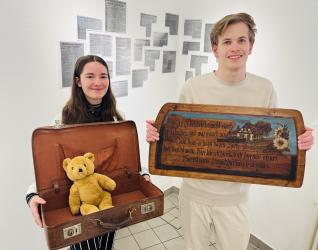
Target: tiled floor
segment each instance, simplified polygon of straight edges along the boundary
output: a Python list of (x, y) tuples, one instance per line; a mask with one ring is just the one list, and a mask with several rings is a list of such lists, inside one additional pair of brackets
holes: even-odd
[[(151, 250), (184, 250), (184, 242), (181, 223), (179, 218), (178, 197), (177, 193), (173, 193), (166, 197), (165, 196), (164, 205), (164, 215), (160, 217), (127, 227), (117, 231), (116, 233), (114, 245), (114, 250), (138, 250), (142, 249)], [(249, 245), (247, 250), (258, 250), (260, 249), (250, 244)]]

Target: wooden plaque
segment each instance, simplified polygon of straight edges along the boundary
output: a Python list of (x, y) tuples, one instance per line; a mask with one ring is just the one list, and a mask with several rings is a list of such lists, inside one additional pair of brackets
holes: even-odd
[(305, 165), (305, 151), (297, 149), (297, 137), (305, 131), (302, 115), (299, 111), (288, 109), (271, 109), (227, 106), (168, 103), (161, 108), (155, 124), (160, 134), (159, 142), (150, 144), (149, 161), (150, 173), (157, 175), (185, 177), (228, 181), (294, 187), (301, 187), (303, 180)]

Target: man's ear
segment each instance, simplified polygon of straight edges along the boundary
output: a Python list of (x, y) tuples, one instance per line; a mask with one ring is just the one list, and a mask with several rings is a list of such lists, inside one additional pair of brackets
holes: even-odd
[(251, 44), (249, 50), (248, 55), (251, 55), (253, 48), (253, 44)]
[(80, 77), (75, 77), (75, 80), (78, 87), (81, 87), (81, 84)]
[(218, 58), (218, 50), (217, 52), (218, 46), (216, 45), (211, 45), (212, 47), (212, 51), (215, 57)]

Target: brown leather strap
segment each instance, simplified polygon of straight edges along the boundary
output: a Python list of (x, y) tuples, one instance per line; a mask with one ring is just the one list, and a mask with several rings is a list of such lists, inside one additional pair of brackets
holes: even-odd
[(137, 211), (135, 207), (131, 207), (128, 211), (128, 218), (126, 218), (122, 221), (118, 223), (111, 223), (105, 222), (99, 219), (95, 219), (94, 218), (93, 223), (105, 229), (112, 230), (116, 230), (121, 228), (129, 224), (133, 218), (134, 213)]
[(101, 227), (105, 229), (114, 230), (120, 229), (121, 228), (127, 225), (128, 225), (128, 224), (131, 220), (131, 218), (129, 217), (127, 218), (122, 221), (118, 223), (108, 223), (103, 221), (99, 219), (94, 219), (93, 221), (95, 225), (96, 223), (96, 225)]

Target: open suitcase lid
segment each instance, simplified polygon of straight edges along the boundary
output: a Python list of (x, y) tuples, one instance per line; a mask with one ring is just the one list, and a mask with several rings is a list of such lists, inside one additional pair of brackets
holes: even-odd
[(65, 125), (58, 127), (42, 127), (35, 130), (32, 136), (32, 147), (36, 181), (37, 187), (37, 191), (41, 194), (54, 190), (57, 191), (64, 186), (68, 186), (72, 183), (67, 177), (63, 168), (63, 159), (70, 158), (90, 152), (94, 153), (95, 157), (95, 172), (105, 174), (111, 177), (119, 175), (139, 172), (141, 170), (140, 163), (138, 136), (135, 123), (132, 121), (123, 121), (121, 122), (109, 122), (72, 125)]
[(149, 159), (149, 168), (151, 174), (218, 180), (295, 187), (299, 187), (302, 185), (305, 167), (305, 151), (297, 149), (297, 137), (305, 131), (302, 115), (299, 111), (290, 109), (273, 109), (245, 107), (173, 103), (167, 103), (161, 108), (156, 119), (156, 126), (160, 134), (159, 142), (150, 144)]

